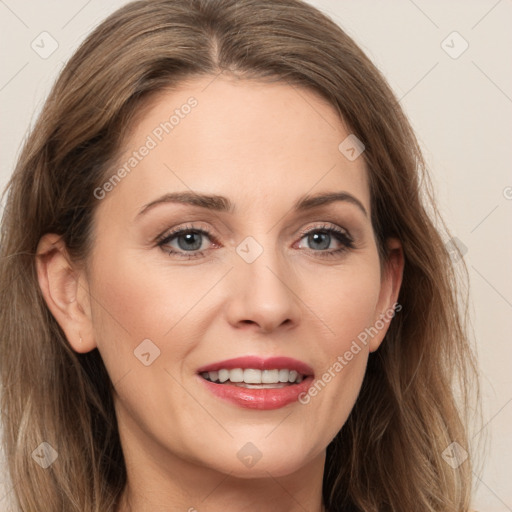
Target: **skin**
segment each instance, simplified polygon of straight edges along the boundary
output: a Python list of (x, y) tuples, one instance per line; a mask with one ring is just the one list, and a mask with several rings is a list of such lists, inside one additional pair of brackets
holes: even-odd
[[(119, 511), (288, 511), (322, 511), (321, 490), (326, 447), (344, 424), (360, 391), (369, 352), (377, 350), (389, 325), (389, 321), (308, 404), (295, 403), (270, 411), (244, 409), (210, 394), (195, 372), (199, 366), (243, 355), (295, 357), (313, 367), (317, 379), (343, 355), (362, 331), (374, 323), (397, 302), (403, 269), (403, 256), (399, 240), (389, 240), (390, 258), (382, 273), (370, 217), (370, 196), (363, 156), (349, 162), (337, 147), (349, 134), (333, 107), (315, 93), (283, 83), (266, 83), (223, 77), (200, 77), (184, 83), (178, 90), (162, 92), (150, 103), (125, 143), (126, 155), (143, 145), (150, 133), (193, 95), (199, 103), (99, 204), (95, 213), (94, 250), (84, 270), (71, 262), (61, 241), (56, 234), (45, 235), (39, 243), (37, 265), (40, 286), (49, 307), (75, 351), (82, 353), (98, 348), (115, 387), (115, 405), (129, 480)], [(188, 260), (166, 252), (154, 241), (159, 235), (189, 225), (209, 230), (213, 238), (195, 236), (203, 256)], [(186, 204), (162, 203), (135, 219), (142, 208), (166, 192), (190, 191), (226, 196), (235, 206), (235, 212), (218, 212)], [(361, 202), (368, 215), (352, 202), (340, 201), (300, 213), (293, 211), (294, 202), (304, 194), (347, 191)], [(326, 226), (348, 230), (355, 246), (329, 258), (321, 255), (344, 246), (332, 236), (316, 242), (301, 231)], [(237, 246), (250, 235), (264, 250), (254, 262), (248, 264), (236, 251)], [(151, 339), (161, 354), (147, 367), (133, 353), (144, 339)], [(263, 456), (252, 468), (242, 464), (236, 453), (250, 441)], [(183, 236), (168, 243), (166, 247), (185, 254)]]

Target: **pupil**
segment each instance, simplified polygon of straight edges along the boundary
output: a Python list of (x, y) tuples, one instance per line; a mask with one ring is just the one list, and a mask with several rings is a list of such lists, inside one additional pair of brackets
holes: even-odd
[[(189, 233), (178, 238), (178, 245), (179, 245), (181, 249), (188, 250), (196, 250), (200, 248), (201, 244), (201, 243), (200, 239), (194, 241), (194, 237), (198, 235), (198, 233)], [(184, 239), (186, 240), (185, 244), (180, 243)]]
[(310, 236), (313, 240), (316, 243), (321, 242), (320, 237), (325, 237), (323, 242), (327, 241), (326, 245), (325, 242), (322, 247), (316, 247), (322, 249), (326, 249), (329, 247), (330, 243), (330, 235), (326, 233), (316, 233)]

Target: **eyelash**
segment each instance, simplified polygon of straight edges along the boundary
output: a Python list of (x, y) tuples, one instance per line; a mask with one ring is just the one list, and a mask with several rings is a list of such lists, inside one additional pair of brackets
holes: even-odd
[[(309, 249), (309, 251), (326, 258), (335, 257), (355, 247), (353, 240), (346, 231), (332, 226), (324, 224), (325, 225), (315, 227), (305, 230), (300, 233), (299, 241), (308, 235), (315, 233), (329, 234), (334, 236), (335, 239), (342, 244), (341, 248), (330, 251), (321, 250), (317, 251)], [(197, 234), (204, 235), (210, 239), (213, 243), (217, 243), (216, 238), (207, 230), (189, 225), (161, 235), (157, 240), (157, 245), (165, 252), (170, 255), (178, 255), (178, 257), (189, 260), (204, 256), (204, 251), (196, 252), (181, 252), (164, 248), (164, 246), (174, 239), (186, 234)]]

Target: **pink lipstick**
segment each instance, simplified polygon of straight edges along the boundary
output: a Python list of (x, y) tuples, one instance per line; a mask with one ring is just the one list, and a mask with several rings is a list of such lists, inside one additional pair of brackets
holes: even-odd
[(300, 394), (307, 391), (313, 381), (314, 373), (312, 368), (305, 363), (289, 357), (278, 357), (264, 358), (253, 356), (246, 356), (217, 362), (203, 366), (197, 370), (198, 377), (210, 392), (216, 396), (242, 407), (263, 410), (269, 410), (283, 407), (298, 400)]

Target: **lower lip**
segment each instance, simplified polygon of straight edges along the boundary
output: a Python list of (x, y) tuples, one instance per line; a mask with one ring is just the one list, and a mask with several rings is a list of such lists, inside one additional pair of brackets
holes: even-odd
[(289, 404), (297, 401), (300, 393), (306, 393), (313, 381), (313, 376), (306, 377), (301, 383), (278, 388), (251, 389), (228, 384), (224, 384), (214, 383), (198, 376), (210, 392), (219, 397), (244, 408), (263, 410), (271, 410), (281, 408)]

